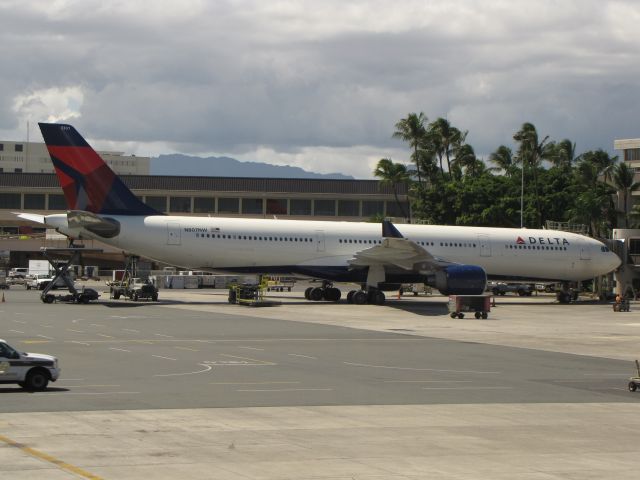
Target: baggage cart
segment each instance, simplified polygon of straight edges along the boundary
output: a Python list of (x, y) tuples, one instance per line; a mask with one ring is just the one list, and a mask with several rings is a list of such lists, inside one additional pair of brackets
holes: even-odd
[(476, 319), (487, 319), (491, 303), (490, 301), (491, 295), (452, 295), (449, 297), (448, 308), (451, 318), (464, 318), (465, 313), (473, 313)]

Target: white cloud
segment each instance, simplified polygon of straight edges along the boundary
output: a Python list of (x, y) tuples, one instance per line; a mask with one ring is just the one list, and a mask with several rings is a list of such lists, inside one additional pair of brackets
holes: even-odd
[(77, 86), (69, 86), (71, 87), (56, 88), (56, 87), (20, 94), (15, 97), (13, 103), (13, 110), (22, 123), (29, 121), (66, 122), (77, 119), (81, 116), (81, 110), (84, 98), (83, 90)]

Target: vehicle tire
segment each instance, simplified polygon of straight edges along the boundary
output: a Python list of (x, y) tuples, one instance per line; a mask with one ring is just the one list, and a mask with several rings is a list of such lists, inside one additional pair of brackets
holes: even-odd
[(27, 290), (30, 290), (31, 288), (30, 284), (29, 286), (28, 284), (26, 287)]
[(152, 300), (154, 301), (158, 301), (158, 294), (156, 293), (155, 292), (152, 296)]
[(311, 300), (310, 296), (310, 292), (312, 291), (314, 287), (309, 287), (305, 290), (304, 295), (305, 299), (310, 300)]
[(49, 381), (49, 376), (46, 372), (41, 369), (32, 369), (27, 375), (24, 383), (27, 390), (36, 391), (40, 391), (45, 390), (48, 385)]
[(521, 289), (517, 291), (518, 295), (521, 296), (525, 296), (526, 292), (523, 290)]
[(488, 314), (485, 312), (484, 311), (481, 315), (482, 320), (483, 319), (487, 319), (488, 318)]
[(450, 317), (454, 319), (455, 318), (457, 317), (457, 313), (455, 312), (451, 312)]
[(79, 298), (79, 302), (83, 304), (88, 304), (90, 300), (89, 297), (85, 296), (86, 295), (81, 295)]
[(117, 299), (116, 300), (120, 298), (120, 291), (119, 293), (118, 291), (113, 294), (113, 299)]
[(493, 288), (492, 291), (493, 295), (498, 295), (500, 293), (498, 289), (497, 288)]
[(481, 317), (481, 313), (479, 312), (475, 312), (475, 317), (476, 319), (480, 319)]
[(384, 304), (386, 299), (384, 294), (382, 291), (378, 290), (372, 290), (368, 295), (368, 302), (371, 304), (379, 305), (383, 305)]
[(49, 294), (48, 294), (44, 297), (43, 302), (49, 304), (50, 304), (54, 302), (55, 298), (53, 295)]
[(348, 292), (347, 297), (347, 303), (351, 304), (355, 303), (353, 301), (353, 297), (356, 292), (355, 290), (352, 290)]
[(325, 295), (324, 295), (326, 300), (334, 302), (338, 302), (340, 300), (341, 296), (341, 292), (338, 288), (332, 287), (328, 287), (330, 288), (325, 289)]
[(458, 316), (458, 318), (463, 319), (464, 317), (464, 313), (459, 313)]
[(631, 392), (635, 392), (637, 390), (637, 386), (635, 382), (631, 381), (633, 382), (629, 382), (628, 387), (629, 391)]
[(367, 292), (366, 292), (362, 290), (359, 290), (354, 292), (352, 299), (354, 304), (361, 305), (362, 305), (366, 304), (367, 300)]
[(132, 297), (133, 302), (134, 301), (138, 301), (138, 297), (139, 298), (137, 293), (134, 293)]
[(314, 287), (310, 293), (310, 299), (313, 301), (318, 301), (322, 300), (323, 296), (324, 293), (322, 288), (320, 287)]

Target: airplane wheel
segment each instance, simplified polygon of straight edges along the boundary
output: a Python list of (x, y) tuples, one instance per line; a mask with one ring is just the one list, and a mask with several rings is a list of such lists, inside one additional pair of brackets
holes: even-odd
[(43, 300), (44, 303), (46, 303), (50, 304), (54, 302), (55, 298), (53, 295), (47, 294)]
[(310, 292), (312, 291), (314, 287), (309, 287), (305, 290), (304, 295), (305, 299), (310, 300), (311, 300), (310, 296)]
[(340, 300), (341, 296), (341, 292), (338, 288), (330, 287), (325, 289), (324, 296), (327, 301), (337, 302)]
[(631, 392), (635, 392), (637, 390), (637, 386), (635, 382), (629, 382), (628, 387), (629, 391)]
[(383, 292), (379, 290), (373, 290), (369, 293), (368, 298), (369, 304), (382, 305), (385, 303), (385, 296)]
[(353, 301), (353, 297), (356, 292), (355, 290), (352, 290), (348, 292), (347, 297), (347, 302), (350, 304), (354, 303)]
[(353, 303), (358, 305), (362, 305), (367, 303), (367, 294), (364, 290), (359, 290), (354, 292), (353, 297)]
[(323, 296), (323, 289), (319, 287), (315, 287), (311, 290), (310, 295), (310, 300), (314, 301), (318, 301), (322, 300)]

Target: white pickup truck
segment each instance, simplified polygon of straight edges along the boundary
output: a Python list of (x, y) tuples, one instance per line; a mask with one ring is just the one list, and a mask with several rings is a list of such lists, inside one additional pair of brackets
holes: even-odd
[(60, 371), (57, 358), (49, 355), (33, 353), (22, 353), (16, 350), (0, 338), (0, 384), (17, 384), (23, 388), (28, 390), (39, 391), (46, 389), (50, 381), (55, 382), (59, 377)]
[[(54, 279), (50, 274), (37, 274), (27, 279), (26, 283), (26, 287), (28, 290), (31, 289), (44, 290), (49, 283)], [(63, 279), (59, 278), (53, 288), (66, 288), (67, 286)]]

